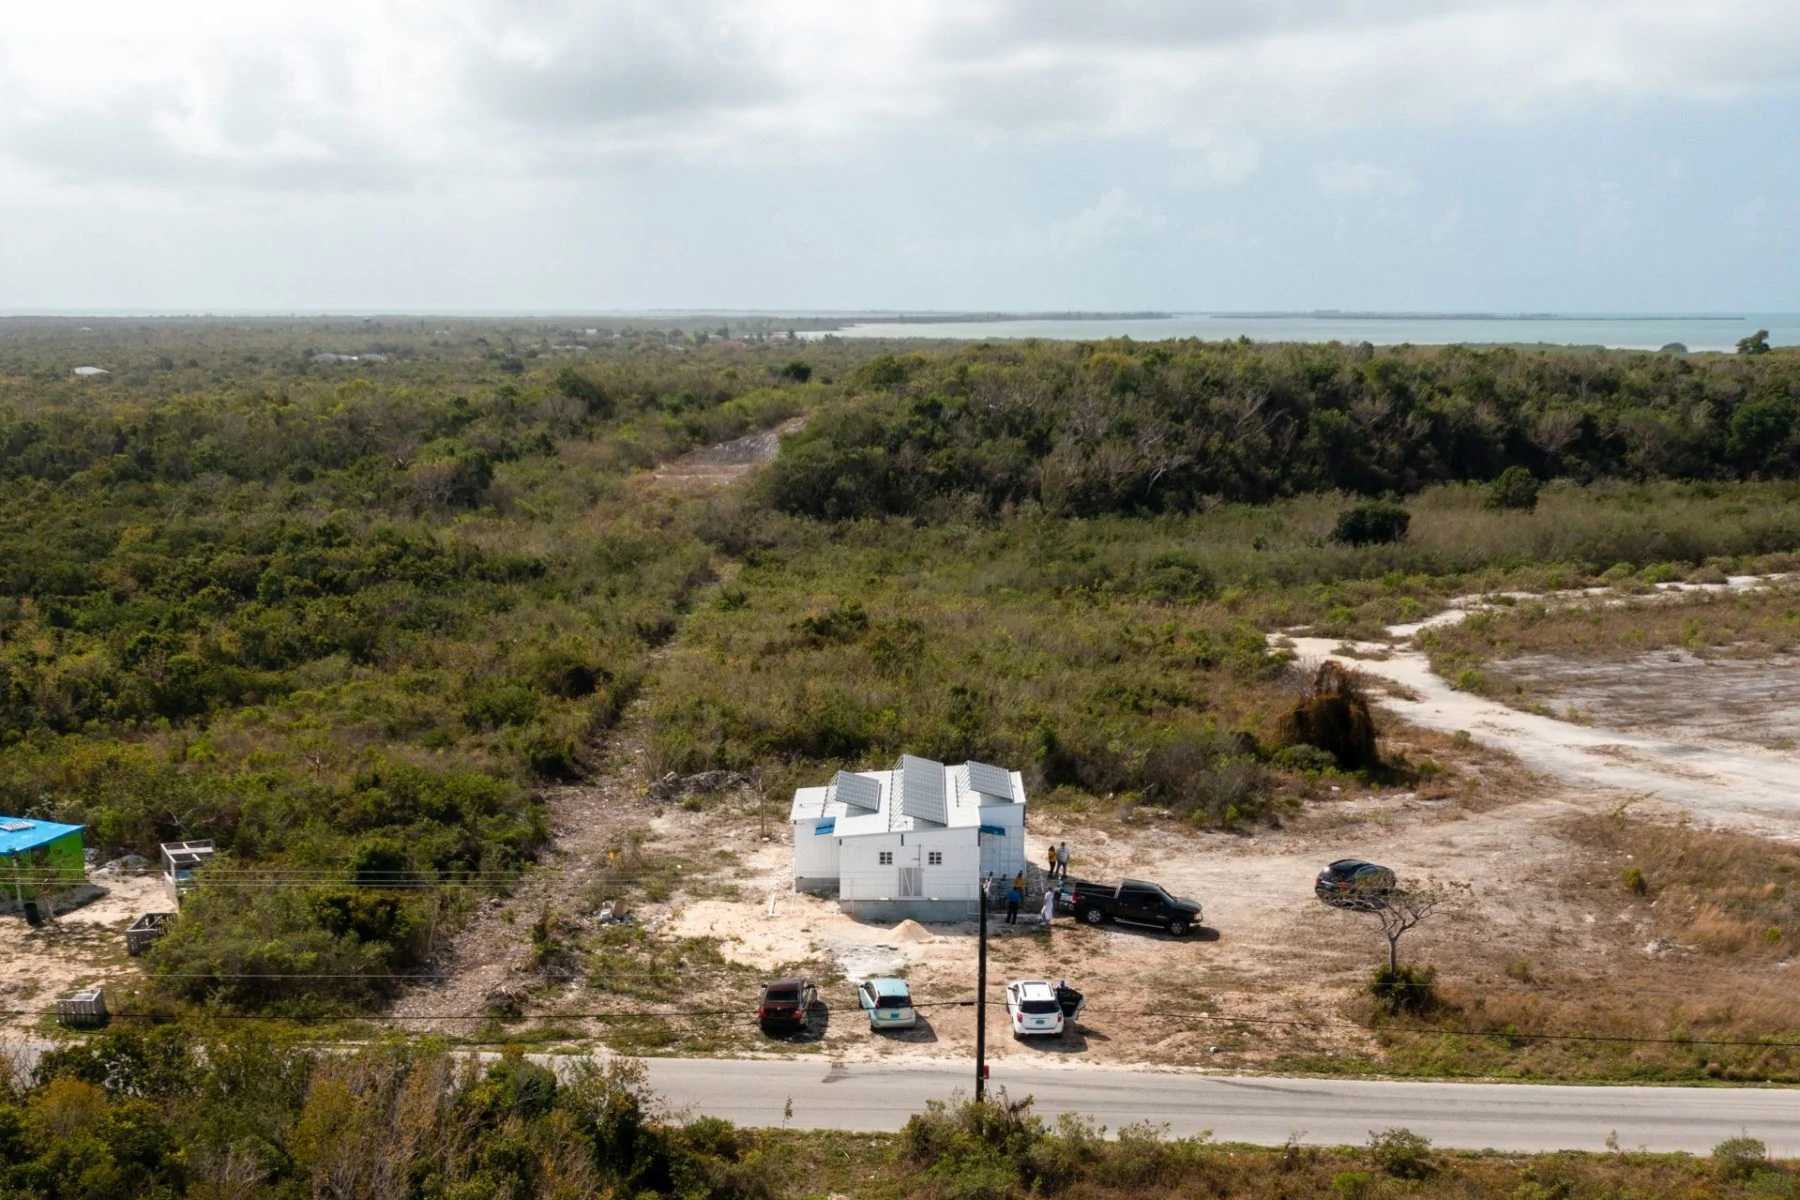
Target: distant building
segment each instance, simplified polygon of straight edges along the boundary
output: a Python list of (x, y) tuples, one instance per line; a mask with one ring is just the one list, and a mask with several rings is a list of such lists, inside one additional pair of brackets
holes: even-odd
[(983, 878), (1010, 879), (1025, 868), (1025, 792), (1020, 774), (976, 761), (952, 766), (907, 754), (889, 771), (853, 773), (840, 771), (829, 785), (796, 790), (790, 816), (794, 839), (794, 885), (796, 890), (836, 896), (845, 912), (872, 919), (962, 920), (976, 916)]
[(76, 376), (86, 378), (105, 376), (110, 374), (109, 370), (95, 366), (80, 366), (73, 369), (72, 373)]
[(82, 833), (85, 826), (0, 816), (0, 892), (4, 892), (7, 907), (19, 907), (44, 895), (67, 891), (86, 883), (85, 859)]

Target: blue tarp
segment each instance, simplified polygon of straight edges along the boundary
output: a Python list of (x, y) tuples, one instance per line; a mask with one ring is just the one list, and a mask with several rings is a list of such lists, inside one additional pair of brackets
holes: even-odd
[(834, 833), (835, 829), (835, 818), (823, 820), (813, 831), (815, 835), (826, 835)]
[(1006, 837), (1006, 830), (1002, 827), (984, 824), (979, 826), (978, 834)]

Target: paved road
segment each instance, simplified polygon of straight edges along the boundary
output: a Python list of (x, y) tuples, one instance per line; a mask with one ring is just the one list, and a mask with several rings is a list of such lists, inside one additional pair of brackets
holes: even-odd
[[(1036, 1099), (1035, 1111), (1048, 1118), (1075, 1111), (1113, 1129), (1139, 1120), (1166, 1124), (1176, 1136), (1210, 1130), (1216, 1140), (1279, 1145), (1293, 1135), (1316, 1144), (1363, 1144), (1372, 1131), (1404, 1125), (1442, 1147), (1515, 1151), (1602, 1150), (1611, 1134), (1623, 1148), (1704, 1153), (1726, 1138), (1747, 1134), (1765, 1141), (1772, 1155), (1800, 1157), (1800, 1091), (1775, 1089), (1599, 1087), (1424, 1083), (1210, 1076), (1091, 1067), (1053, 1068), (995, 1063), (989, 1086)], [(648, 1059), (650, 1086), (677, 1107), (751, 1126), (781, 1126), (785, 1103), (793, 1101), (792, 1127), (895, 1131), (928, 1101), (970, 1089), (972, 1067), (783, 1061)]]

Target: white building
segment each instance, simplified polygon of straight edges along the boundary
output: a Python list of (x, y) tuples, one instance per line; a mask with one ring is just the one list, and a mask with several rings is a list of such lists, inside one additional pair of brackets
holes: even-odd
[(828, 786), (797, 789), (790, 817), (794, 834), (795, 890), (837, 896), (844, 911), (873, 919), (959, 920), (975, 916), (983, 877), (1009, 879), (1024, 869), (1026, 796), (1020, 774), (978, 762), (950, 766), (906, 754), (892, 771), (840, 772)]

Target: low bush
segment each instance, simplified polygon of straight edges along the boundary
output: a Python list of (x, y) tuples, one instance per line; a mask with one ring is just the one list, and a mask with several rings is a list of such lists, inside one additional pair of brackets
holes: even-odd
[(1391, 1177), (1412, 1180), (1420, 1180), (1430, 1175), (1434, 1168), (1429, 1139), (1402, 1126), (1371, 1133), (1368, 1146), (1372, 1158), (1379, 1169)]
[(1425, 1016), (1436, 1010), (1442, 1004), (1436, 985), (1435, 968), (1419, 968), (1403, 965), (1393, 969), (1384, 966), (1375, 970), (1366, 988), (1389, 1015)]
[(1370, 502), (1352, 506), (1340, 513), (1331, 533), (1332, 540), (1344, 544), (1358, 547), (1401, 542), (1405, 540), (1411, 521), (1411, 513), (1401, 505), (1383, 502)]

